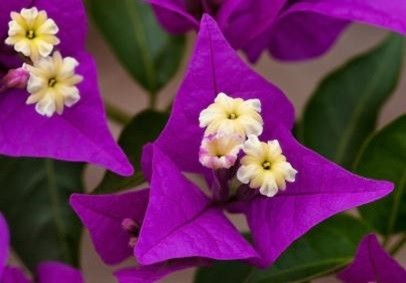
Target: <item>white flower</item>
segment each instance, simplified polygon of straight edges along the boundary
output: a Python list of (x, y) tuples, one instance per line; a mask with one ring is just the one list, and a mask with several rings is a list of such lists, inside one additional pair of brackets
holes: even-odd
[(34, 7), (30, 9), (22, 9), (20, 13), (15, 12), (11, 12), (11, 20), (9, 23), (8, 38), (4, 41), (8, 45), (12, 45), (16, 51), (21, 53), (35, 61), (40, 57), (46, 57), (50, 55), (55, 45), (59, 44), (60, 40), (56, 36), (59, 30), (57, 25), (52, 19), (48, 18), (46, 11), (39, 11)]
[(201, 112), (199, 117), (200, 127), (204, 128), (207, 127), (205, 134), (207, 135), (216, 133), (229, 134), (236, 134), (245, 137), (249, 135), (255, 135), (257, 136), (261, 134), (263, 130), (263, 121), (260, 114), (261, 110), (261, 102), (257, 99), (252, 99), (244, 100), (240, 98), (232, 98), (223, 93), (219, 93), (214, 102)]
[(70, 107), (77, 103), (80, 99), (79, 89), (75, 86), (81, 82), (83, 78), (75, 73), (75, 69), (79, 64), (74, 58), (70, 57), (63, 58), (59, 52), (54, 52), (53, 56), (42, 58), (35, 62), (34, 61), (34, 66), (27, 65), (27, 68), (30, 74), (27, 87), (27, 91), (31, 94), (26, 101), (27, 104), (36, 104), (35, 110), (40, 114), (51, 118), (55, 112), (62, 114), (65, 106)]
[(213, 134), (203, 138), (200, 149), (199, 154), (199, 159), (200, 163), (204, 166), (215, 170), (223, 168), (227, 169), (233, 166), (238, 158), (238, 154), (242, 147), (244, 140), (241, 136), (233, 134), (231, 135), (217, 134)]
[(275, 196), (279, 190), (284, 190), (286, 187), (286, 182), (295, 182), (295, 177), (297, 172), (286, 159), (286, 157), (282, 154), (282, 150), (277, 140), (268, 141), (267, 143), (258, 141), (258, 136), (250, 135), (247, 141), (244, 143), (243, 150), (246, 155), (241, 160), (241, 165), (237, 172), (237, 176), (238, 180), (245, 184), (249, 184), (250, 187), (254, 189), (259, 189), (261, 194), (270, 197)]

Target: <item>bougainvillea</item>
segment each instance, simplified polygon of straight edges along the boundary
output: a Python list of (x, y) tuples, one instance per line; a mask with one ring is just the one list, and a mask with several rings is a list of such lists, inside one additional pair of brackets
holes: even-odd
[(63, 4), (45, 0), (27, 1), (7, 1), (0, 3), (0, 76), (1, 80), (0, 93), (0, 123), (2, 127), (0, 138), (0, 154), (16, 156), (47, 157), (72, 161), (86, 161), (101, 165), (123, 175), (131, 174), (132, 169), (122, 151), (115, 143), (108, 129), (99, 91), (95, 66), (92, 58), (84, 49), (87, 27), (85, 11), (81, 0), (64, 1)]
[[(269, 266), (295, 240), (316, 224), (337, 213), (385, 196), (391, 191), (392, 186), (389, 182), (377, 181), (355, 176), (300, 145), (290, 134), (292, 108), (276, 88), (261, 79), (244, 65), (224, 39), (216, 23), (207, 15), (202, 21), (198, 40), (188, 72), (173, 106), (173, 111), (168, 124), (152, 148), (146, 150), (145, 167), (152, 166), (149, 171), (151, 193), (146, 214), (135, 249), (138, 261), (143, 264), (151, 264), (172, 258), (199, 257), (218, 259), (245, 259), (263, 267)], [(238, 212), (245, 214), (252, 234), (253, 249), (223, 215), (223, 210), (233, 213)], [(182, 176), (181, 171), (206, 174), (211, 197), (207, 197), (196, 186)], [(234, 143), (234, 135), (240, 135), (240, 148), (227, 144)], [(174, 135), (180, 129), (187, 135)], [(199, 146), (202, 140), (201, 157), (199, 162)], [(216, 143), (211, 150), (207, 143)], [(242, 154), (242, 159), (238, 161), (237, 154)], [(219, 139), (228, 139), (228, 142), (219, 142)], [(205, 158), (210, 158), (214, 161), (206, 162)]]
[[(392, 283), (406, 281), (406, 270), (395, 260), (402, 259), (406, 240), (405, 216), (406, 115), (389, 123), (382, 110), (401, 115), (400, 103), (384, 104), (395, 90), (400, 77), (406, 30), (406, 3), (402, 0), (121, 0), (0, 0), (0, 283), (79, 283), (92, 282), (147, 283), (158, 282), (178, 271), (189, 271), (174, 275), (176, 281), (194, 283), (233, 282), (255, 283), (274, 282), (307, 282), (328, 276), (350, 283)], [(268, 59), (259, 60), (265, 51), (281, 61), (305, 60), (324, 54), (351, 23), (368, 24), (400, 34), (388, 36), (379, 46), (348, 62), (323, 80), (303, 109), (291, 89), (303, 98), (314, 82), (313, 74), (307, 74), (309, 64), (296, 64), (292, 73), (285, 77), (281, 89), (271, 82), (281, 66)], [(342, 39), (355, 53), (369, 45), (371, 29), (361, 29), (356, 47), (351, 41), (353, 36)], [(122, 96), (142, 89), (147, 99), (134, 101)], [(114, 132), (122, 131), (116, 143), (109, 129), (108, 122), (114, 122)], [(100, 96), (97, 71), (101, 71), (102, 84), (107, 97)], [(140, 88), (128, 89), (122, 78), (136, 81)], [(112, 172), (88, 169), (85, 163), (99, 165)], [(98, 70), (87, 48), (102, 62)], [(92, 242), (80, 241), (83, 227)], [(100, 264), (108, 265), (106, 270), (85, 270)], [(84, 256), (92, 247), (100, 258)], [(184, 74), (181, 58), (190, 53)], [(146, 101), (146, 109), (132, 117), (132, 110), (143, 108)], [(88, 17), (92, 19), (91, 34), (88, 38)], [(331, 63), (341, 61), (333, 51)], [(129, 72), (122, 77), (120, 66)], [(105, 54), (115, 53), (117, 61)], [(111, 49), (99, 44), (104, 40)], [(197, 30), (197, 36), (185, 32)]]
[(360, 22), (392, 30), (404, 34), (406, 33), (406, 8), (402, 0), (393, 0), (389, 2), (381, 0), (358, 0), (352, 1), (330, 0), (271, 0), (227, 1), (209, 0), (189, 1), (183, 0), (179, 1), (173, 0), (145, 0), (153, 5), (160, 23), (169, 31), (173, 33), (182, 33), (191, 29), (198, 29), (200, 20), (205, 12), (215, 18), (230, 44), (236, 49), (243, 49), (251, 61), (256, 61), (264, 50), (268, 50), (276, 58), (287, 60), (307, 59), (322, 54), (332, 45), (343, 30), (352, 22)]

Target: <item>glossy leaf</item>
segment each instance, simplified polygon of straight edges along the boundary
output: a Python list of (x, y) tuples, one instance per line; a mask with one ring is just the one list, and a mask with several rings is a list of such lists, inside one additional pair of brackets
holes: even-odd
[(364, 147), (360, 155), (355, 168), (356, 172), (367, 177), (389, 180), (395, 183), (395, 189), (393, 193), (381, 200), (360, 208), (360, 212), (364, 219), (382, 234), (387, 235), (398, 232), (406, 231), (406, 129), (406, 114), (393, 122), (371, 138)]
[(214, 282), (229, 283), (244, 283), (249, 274), (253, 269), (251, 266), (240, 262), (232, 261), (220, 261), (211, 265), (204, 267), (199, 268), (195, 276), (194, 283), (210, 283)]
[(170, 80), (177, 70), (184, 52), (185, 46), (185, 38), (171, 36), (164, 32), (157, 22), (153, 13), (149, 5), (142, 1), (136, 0), (120, 0), (116, 1), (106, 0), (86, 0), (87, 8), (97, 26), (122, 64), (132, 76), (137, 81), (147, 90), (153, 95)]
[(339, 269), (351, 262), (358, 244), (364, 235), (368, 232), (368, 228), (360, 221), (350, 215), (341, 214), (321, 224), (312, 230), (289, 248), (269, 270), (255, 270), (245, 282), (258, 283), (265, 283), (269, 282), (276, 283), (303, 282), (326, 275)]
[(70, 163), (45, 159), (32, 159), (0, 158), (0, 211), (6, 216), (11, 232), (12, 246), (27, 267), (34, 271), (37, 264), (45, 260), (58, 260), (78, 267), (79, 242), (81, 234), (81, 224), (69, 206), (68, 199), (72, 193), (84, 191), (81, 179), (83, 169), (83, 165), (79, 163)]
[(119, 140), (119, 144), (129, 158), (135, 170), (134, 176), (126, 177), (120, 176), (111, 172), (107, 172), (99, 186), (95, 189), (94, 193), (110, 193), (132, 188), (143, 183), (144, 181), (144, 177), (142, 172), (140, 163), (143, 146), (147, 143), (153, 141), (159, 134), (165, 125), (169, 114), (147, 110), (137, 115), (126, 127), (123, 131)]
[(375, 49), (355, 59), (328, 76), (321, 84), (309, 102), (305, 110), (299, 134), (303, 143), (319, 152), (326, 157), (342, 165), (347, 168), (351, 168), (358, 152), (366, 138), (372, 133), (375, 128), (377, 117), (386, 100), (390, 97), (397, 83), (400, 74), (404, 43), (403, 38), (392, 35)]

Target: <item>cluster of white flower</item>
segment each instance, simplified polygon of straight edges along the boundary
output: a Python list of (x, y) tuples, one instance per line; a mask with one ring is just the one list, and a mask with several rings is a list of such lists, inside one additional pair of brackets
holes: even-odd
[[(53, 19), (49, 18), (45, 10), (38, 11), (36, 7), (28, 9), (22, 9), (19, 13), (15, 12), (11, 12), (11, 20), (9, 24), (8, 36), (4, 42), (8, 45), (13, 46), (15, 51), (23, 55), (27, 61), (21, 68), (10, 71), (7, 78), (16, 86), (26, 88), (30, 95), (25, 102), (28, 104), (36, 104), (35, 110), (43, 116), (52, 117), (55, 113), (62, 114), (65, 106), (70, 107), (75, 104), (80, 100), (80, 94), (76, 84), (81, 82), (83, 78), (75, 73), (75, 69), (79, 64), (76, 59), (69, 57), (63, 58), (59, 51), (54, 51), (54, 47), (60, 43), (57, 33), (59, 32), (59, 28)], [(17, 85), (15, 82), (16, 78), (21, 80)], [(25, 71), (27, 76), (20, 75)]]
[(270, 197), (275, 196), (278, 191), (286, 189), (286, 182), (294, 182), (297, 171), (290, 165), (283, 153), (280, 145), (277, 140), (273, 140), (266, 142), (262, 142), (257, 138), (262, 134), (263, 128), (263, 120), (261, 114), (261, 102), (257, 99), (252, 99), (244, 100), (240, 98), (234, 98), (230, 97), (224, 93), (219, 93), (214, 102), (201, 112), (199, 117), (200, 127), (206, 128), (204, 136), (200, 147), (199, 158), (201, 164), (214, 170), (231, 168), (237, 162), (239, 153), (242, 150), (244, 154), (240, 161), (240, 166), (237, 172), (237, 179), (242, 183), (247, 184), (254, 189), (259, 189), (261, 194)]

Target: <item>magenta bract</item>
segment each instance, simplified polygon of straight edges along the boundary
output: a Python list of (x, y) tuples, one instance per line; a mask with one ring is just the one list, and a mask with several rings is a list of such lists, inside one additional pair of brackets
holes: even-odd
[(61, 42), (56, 48), (65, 57), (69, 56), (74, 58), (80, 63), (76, 70), (84, 79), (78, 86), (81, 97), (80, 101), (71, 108), (66, 108), (62, 115), (55, 115), (50, 118), (39, 115), (33, 105), (26, 105), (26, 101), (29, 94), (26, 90), (10, 88), (0, 92), (0, 122), (1, 126), (0, 139), (0, 154), (19, 157), (44, 157), (70, 161), (82, 161), (101, 165), (121, 175), (131, 175), (133, 169), (123, 151), (118, 147), (109, 131), (98, 86), (96, 68), (93, 59), (85, 50), (85, 42), (87, 27), (85, 12), (82, 1), (78, 0), (69, 0), (60, 2), (45, 0), (23, 1), (1, 1), (0, 6), (0, 80), (11, 69), (20, 68), (23, 62), (16, 52), (11, 47), (4, 44), (7, 34), (11, 11), (19, 12), (23, 8), (29, 8), (36, 7), (40, 10), (45, 10), (50, 18), (54, 20), (59, 28), (58, 36)]
[(243, 49), (251, 61), (256, 61), (262, 52), (268, 50), (274, 57), (284, 60), (301, 60), (321, 55), (328, 50), (348, 24), (355, 22), (367, 24), (391, 30), (406, 35), (406, 7), (403, 0), (289, 0), (239, 0), (235, 1), (201, 0), (197, 1), (175, 0), (145, 0), (153, 5), (159, 22), (171, 33), (182, 33), (191, 29), (198, 29), (200, 19), (205, 12), (216, 19), (221, 29), (232, 46), (236, 49)]

